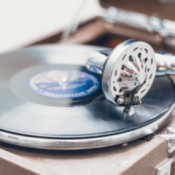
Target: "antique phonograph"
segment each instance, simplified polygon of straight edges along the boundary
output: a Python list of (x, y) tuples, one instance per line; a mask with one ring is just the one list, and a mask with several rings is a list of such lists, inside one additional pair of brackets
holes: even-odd
[[(4, 142), (20, 146), (40, 149), (55, 150), (78, 150), (99, 148), (123, 144), (153, 134), (169, 122), (174, 116), (174, 102), (175, 96), (174, 85), (169, 76), (174, 74), (175, 66), (173, 55), (166, 53), (155, 53), (152, 47), (145, 42), (131, 39), (117, 45), (113, 50), (109, 48), (105, 47), (87, 45), (65, 44), (53, 45), (55, 44), (34, 46), (3, 54), (0, 57), (0, 102), (1, 106), (0, 113), (0, 140)], [(167, 43), (173, 47), (173, 40), (170, 40), (169, 36), (174, 34), (171, 28), (174, 24), (172, 21), (159, 19), (154, 16), (150, 18), (138, 13), (131, 13), (112, 8), (109, 8), (101, 17), (106, 21), (110, 23), (121, 23), (122, 21), (126, 24), (148, 29), (154, 31), (158, 31), (159, 35), (168, 36)], [(74, 26), (71, 24), (63, 35), (71, 34), (72, 28), (78, 27), (78, 21)], [(129, 24), (124, 20), (126, 16), (130, 16)], [(134, 14), (138, 18), (133, 18)]]
[[(174, 97), (174, 86), (168, 75), (173, 69), (173, 62), (169, 62), (163, 67), (159, 67), (159, 56), (163, 60), (168, 56), (155, 54), (151, 46), (143, 42), (130, 40), (121, 44), (114, 49), (110, 55), (110, 49), (98, 47), (75, 45), (62, 45), (56, 46), (52, 45), (32, 47), (9, 53), (1, 56), (1, 113), (0, 124), (1, 130), (0, 135), (1, 141), (17, 145), (28, 147), (44, 149), (69, 150), (97, 148), (121, 144), (152, 134), (164, 125), (173, 117)], [(8, 63), (10, 59), (11, 64)]]
[[(89, 1), (82, 0), (77, 10), (68, 26), (32, 43), (26, 47), (0, 54), (0, 174), (6, 175), (17, 174), (31, 174), (80, 175), (98, 174), (103, 175), (135, 175), (139, 174), (146, 175), (172, 175), (175, 171), (175, 138), (174, 103), (175, 95), (174, 84), (175, 60), (174, 62), (175, 46), (175, 19), (174, 15), (175, 3), (171, 0), (124, 0), (120, 1), (114, 0), (92, 0), (94, 5), (88, 6)], [(100, 13), (92, 18), (84, 20), (83, 14), (95, 7), (95, 2)], [(62, 8), (65, 14), (66, 8)], [(36, 8), (38, 2), (34, 4)]]

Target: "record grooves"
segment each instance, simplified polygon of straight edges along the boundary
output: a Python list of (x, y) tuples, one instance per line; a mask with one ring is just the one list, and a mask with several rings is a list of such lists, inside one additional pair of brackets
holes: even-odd
[(84, 67), (89, 53), (95, 50), (103, 50), (103, 48), (87, 46), (63, 45), (49, 45), (47, 46), (40, 46), (28, 48), (6, 54), (0, 55), (0, 103), (1, 107), (0, 114), (0, 140), (6, 142), (22, 146), (45, 149), (57, 149), (61, 150), (74, 149), (86, 149), (109, 146), (136, 139), (147, 135), (146, 130), (150, 127), (154, 132), (160, 127), (168, 122), (172, 117), (175, 94), (173, 90), (174, 86), (170, 79), (167, 76), (156, 78), (152, 87), (148, 94), (144, 98), (142, 104), (134, 107), (135, 111), (135, 115), (125, 120), (123, 117), (123, 108), (116, 106), (105, 99), (101, 91), (101, 77), (91, 73)]

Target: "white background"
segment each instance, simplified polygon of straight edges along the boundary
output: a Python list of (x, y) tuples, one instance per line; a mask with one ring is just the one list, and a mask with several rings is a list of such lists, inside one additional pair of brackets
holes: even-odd
[[(75, 14), (75, 13), (80, 6), (82, 0), (0, 0), (0, 53), (21, 47), (55, 32), (68, 25), (71, 20)], [(90, 17), (97, 15), (99, 12), (98, 4), (96, 0), (87, 0), (86, 5), (83, 11), (82, 19), (92, 18)]]

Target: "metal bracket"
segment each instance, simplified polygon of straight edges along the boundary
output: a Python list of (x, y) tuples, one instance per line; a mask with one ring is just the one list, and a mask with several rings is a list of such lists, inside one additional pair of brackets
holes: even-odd
[(168, 128), (167, 131), (167, 133), (170, 137), (168, 141), (168, 153), (170, 153), (170, 154), (174, 152), (175, 150), (175, 129), (171, 128)]
[(171, 169), (172, 163), (172, 159), (166, 159), (165, 163), (164, 161), (163, 164), (160, 165), (156, 168), (157, 172), (156, 170), (156, 175), (171, 175)]
[(161, 137), (167, 140), (167, 150), (169, 154), (172, 154), (175, 150), (175, 129), (173, 128), (168, 128), (167, 130), (167, 134), (159, 135)]

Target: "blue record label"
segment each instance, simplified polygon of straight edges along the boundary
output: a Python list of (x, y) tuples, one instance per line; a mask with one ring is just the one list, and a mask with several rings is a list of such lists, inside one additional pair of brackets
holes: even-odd
[(96, 92), (100, 89), (100, 83), (98, 79), (94, 76), (81, 70), (50, 70), (52, 71), (43, 72), (34, 76), (31, 80), (30, 83), (30, 87), (37, 93), (46, 96), (56, 98), (73, 98), (71, 99), (85, 97), (90, 95)]

